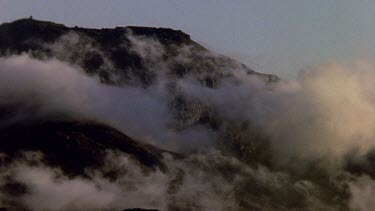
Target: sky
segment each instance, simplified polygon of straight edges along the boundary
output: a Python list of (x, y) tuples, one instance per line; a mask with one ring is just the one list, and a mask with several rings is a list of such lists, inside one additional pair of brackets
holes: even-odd
[(217, 52), (237, 59), (257, 71), (275, 74), (285, 78), (292, 78), (297, 76), (299, 71), (314, 65), (331, 61), (348, 62), (362, 60), (375, 61), (375, 1), (365, 0), (313, 0), (309, 1), (293, 0), (177, 0), (78, 0), (0, 0), (0, 23), (9, 22), (32, 15), (36, 19), (47, 20), (62, 23), (68, 26), (77, 26), (97, 28), (106, 28), (132, 25), (166, 27), (181, 30), (191, 35), (192, 39)]

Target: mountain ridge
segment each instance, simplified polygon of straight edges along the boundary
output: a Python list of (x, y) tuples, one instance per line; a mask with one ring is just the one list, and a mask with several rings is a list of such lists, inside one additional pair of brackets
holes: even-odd
[[(201, 76), (200, 81), (210, 87), (215, 87), (219, 80), (222, 76), (220, 72), (228, 66), (237, 65), (246, 70), (249, 74), (253, 74), (272, 82), (280, 80), (277, 76), (266, 74), (256, 72), (243, 64), (222, 55), (214, 56), (210, 55), (209, 50), (191, 39), (189, 35), (179, 30), (175, 30), (168, 28), (164, 28), (133, 26), (97, 29), (78, 27), (67, 27), (62, 24), (47, 21), (43, 21), (32, 19), (22, 19), (7, 23), (0, 24), (0, 55), (15, 54), (19, 54), (23, 52), (31, 52), (37, 55), (41, 54), (46, 55), (50, 55), (50, 49), (45, 49), (45, 46), (41, 46), (39, 42), (51, 44), (60, 41), (57, 39), (70, 32), (74, 32), (89, 38), (87, 42), (102, 52), (101, 56), (95, 52), (86, 52), (88, 55), (81, 55), (87, 58), (80, 65), (86, 72), (91, 73), (98, 74), (105, 83), (118, 83), (110, 79), (113, 73), (120, 78), (120, 84), (124, 80), (128, 80), (129, 75), (135, 75), (138, 80), (144, 85), (150, 85), (154, 77), (147, 66), (147, 61), (135, 54), (131, 50), (132, 44), (128, 37), (133, 35), (142, 38), (151, 39), (161, 44), (165, 52), (159, 59), (166, 61), (174, 60), (178, 55), (179, 48), (187, 46), (192, 49), (189, 58), (195, 62), (179, 62), (171, 64), (170, 68), (176, 76), (180, 77), (192, 70), (200, 73), (204, 73), (210, 76)], [(105, 60), (107, 56), (113, 63), (113, 67), (109, 68), (100, 68), (103, 64)], [(78, 62), (74, 58), (70, 58), (74, 64)]]

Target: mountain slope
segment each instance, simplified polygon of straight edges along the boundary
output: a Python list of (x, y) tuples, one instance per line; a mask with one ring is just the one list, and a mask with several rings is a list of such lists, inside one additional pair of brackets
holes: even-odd
[(133, 140), (119, 131), (115, 129), (105, 125), (93, 122), (47, 122), (45, 123), (38, 123), (31, 125), (15, 125), (0, 129), (0, 152), (5, 153), (11, 158), (24, 151), (38, 151), (43, 153), (45, 161), (49, 164), (60, 167), (67, 173), (73, 175), (83, 175), (85, 168), (95, 167), (98, 168), (102, 166), (107, 150), (113, 150), (128, 154), (141, 164), (148, 168), (159, 168), (165, 171), (166, 167), (161, 160), (162, 154), (168, 152), (147, 144), (141, 143)]

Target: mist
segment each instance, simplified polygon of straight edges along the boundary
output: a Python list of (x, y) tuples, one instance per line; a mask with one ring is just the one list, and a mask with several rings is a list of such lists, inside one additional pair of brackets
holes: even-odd
[[(166, 153), (164, 160), (170, 168), (168, 172), (156, 171), (146, 173), (123, 154), (114, 156), (112, 152), (108, 152), (108, 168), (124, 168), (129, 171), (113, 182), (101, 175), (105, 169), (87, 169), (89, 178), (67, 176), (59, 169), (46, 166), (37, 159), (37, 165), (29, 165), (29, 158), (23, 158), (13, 163), (1, 174), (5, 181), (10, 176), (16, 181), (26, 185), (30, 191), (19, 199), (22, 205), (36, 210), (119, 209), (137, 207), (167, 209), (182, 208), (200, 210), (238, 210), (240, 202), (251, 205), (261, 200), (260, 206), (271, 205), (263, 209), (280, 208), (296, 204), (301, 207), (308, 207), (312, 210), (321, 209), (340, 209), (343, 203), (353, 209), (370, 210), (375, 206), (366, 196), (374, 192), (374, 181), (368, 173), (357, 175), (345, 169), (348, 156), (360, 163), (365, 163), (366, 157), (375, 147), (375, 92), (372, 87), (375, 81), (375, 68), (364, 62), (348, 65), (333, 62), (317, 65), (301, 73), (297, 79), (269, 83), (255, 75), (248, 74), (241, 66), (231, 64), (218, 87), (205, 87), (199, 80), (204, 73), (191, 74), (178, 78), (169, 75), (168, 61), (161, 61), (164, 49), (157, 41), (131, 35), (132, 50), (141, 55), (158, 79), (148, 87), (125, 83), (118, 86), (103, 84), (98, 76), (86, 74), (77, 64), (68, 62), (70, 49), (60, 48), (82, 42), (76, 34), (69, 34), (62, 38), (64, 45), (54, 44), (47, 47), (55, 50), (56, 58), (39, 59), (27, 54), (0, 58), (0, 107), (16, 109), (1, 114), (0, 127), (6, 127), (13, 124), (31, 124), (38, 121), (75, 120), (97, 121), (110, 125), (136, 140), (185, 154), (187, 159), (175, 160)], [(245, 122), (253, 125), (240, 133), (250, 134), (253, 127), (260, 133), (269, 147), (271, 164), (260, 161), (251, 165), (241, 158), (217, 147), (219, 139), (225, 137), (226, 128), (234, 121)], [(193, 110), (198, 113), (203, 106), (210, 108), (222, 119), (222, 124), (217, 130), (204, 125), (179, 123), (170, 105), (170, 100), (177, 91), (197, 102)], [(312, 161), (326, 177), (324, 182), (303, 175), (309, 173)], [(329, 203), (324, 194), (333, 191), (347, 194), (346, 198)], [(183, 46), (178, 50), (180, 60), (190, 60), (191, 47)], [(251, 144), (255, 140), (244, 135), (243, 144)], [(258, 187), (263, 196), (253, 198)], [(105, 68), (112, 68), (110, 62), (106, 59)], [(101, 52), (91, 46), (85, 49)], [(3, 201), (10, 200), (5, 196), (1, 196)]]
[(128, 86), (118, 87), (101, 84), (97, 78), (86, 76), (80, 68), (57, 60), (40, 61), (31, 58), (27, 55), (13, 56), (0, 60), (0, 93), (2, 106), (22, 105), (20, 109), (10, 115), (1, 122), (2, 125), (10, 124), (14, 122), (41, 121), (46, 121), (54, 118), (71, 119), (87, 118), (107, 123), (142, 141), (159, 144), (167, 148), (176, 149), (182, 144), (190, 135), (198, 139), (200, 135), (203, 141), (210, 134), (203, 131), (199, 134), (188, 130), (178, 134), (168, 128), (168, 122), (172, 120), (165, 98), (166, 91), (164, 90), (163, 83), (153, 85), (147, 89)]

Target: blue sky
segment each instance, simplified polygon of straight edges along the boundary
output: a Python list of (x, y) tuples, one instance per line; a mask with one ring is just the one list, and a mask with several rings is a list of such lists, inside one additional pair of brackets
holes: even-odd
[(191, 35), (193, 39), (215, 51), (235, 58), (258, 71), (277, 74), (283, 77), (295, 77), (298, 71), (308, 66), (332, 60), (345, 61), (353, 61), (358, 59), (371, 61), (375, 59), (375, 1), (365, 0), (224, 0), (163, 0), (63, 0), (59, 1), (51, 0), (0, 0), (0, 22), (8, 22), (32, 15), (38, 19), (49, 20), (62, 23), (69, 26), (99, 27), (97, 28), (133, 25), (168, 27), (182, 30)]

